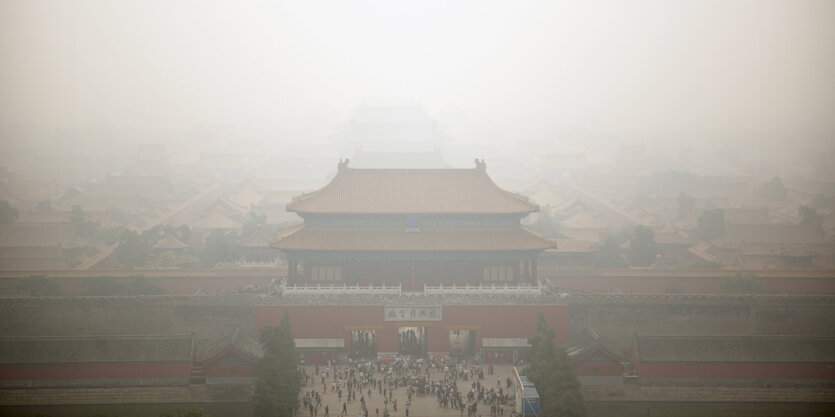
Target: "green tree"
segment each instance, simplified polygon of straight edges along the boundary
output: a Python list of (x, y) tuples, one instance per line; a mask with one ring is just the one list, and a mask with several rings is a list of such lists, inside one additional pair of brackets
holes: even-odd
[(642, 225), (635, 227), (633, 236), (630, 242), (628, 254), (630, 264), (634, 266), (647, 266), (654, 263), (659, 252), (654, 239), (654, 234), (652, 230)]
[(113, 252), (118, 262), (124, 267), (131, 268), (144, 265), (148, 261), (151, 251), (151, 245), (145, 241), (134, 231), (126, 229), (122, 231), (119, 244)]
[(779, 177), (775, 177), (764, 183), (759, 190), (759, 194), (764, 198), (771, 201), (784, 201), (788, 196), (788, 191), (782, 181)]
[(136, 276), (126, 285), (127, 295), (158, 295), (165, 294), (165, 290), (161, 285), (158, 279), (145, 277), (146, 276)]
[(5, 225), (12, 224), (16, 222), (19, 216), (19, 212), (17, 208), (11, 206), (7, 200), (0, 200), (0, 225)]
[(802, 205), (799, 209), (799, 214), (801, 218), (801, 224), (822, 224), (823, 218), (817, 211), (817, 210), (809, 206)]
[(540, 397), (541, 416), (548, 417), (581, 417), (586, 415), (581, 390), (581, 385), (571, 364), (564, 348), (556, 345), (553, 340), (555, 333), (548, 326), (543, 314), (541, 312), (537, 321), (537, 333), (528, 340), (531, 346), (529, 358), (530, 361), (525, 373), (534, 384)]
[(301, 380), (297, 365), (294, 341), (288, 313), (286, 309), (278, 327), (265, 327), (261, 333), (261, 343), (266, 346), (264, 357), (260, 360), (256, 370), (256, 383), (255, 392), (252, 403), (254, 417), (291, 417), (298, 404), (298, 397), (301, 390)]
[(678, 202), (677, 219), (682, 219), (686, 216), (688, 211), (693, 209), (696, 207), (694, 198), (682, 192), (678, 195)]
[(97, 231), (97, 224), (87, 219), (86, 213), (83, 210), (82, 206), (78, 205), (73, 205), (69, 218), (70, 222), (74, 227), (75, 235), (80, 238), (93, 238)]
[(130, 223), (131, 219), (130, 215), (126, 212), (118, 208), (113, 207), (108, 209), (107, 212), (109, 217), (112, 221), (122, 225), (126, 225)]
[(538, 213), (537, 218), (531, 225), (534, 229), (542, 230), (544, 237), (553, 239), (561, 237), (559, 222), (554, 219), (550, 214), (550, 208), (546, 206)]
[(205, 246), (200, 255), (200, 262), (203, 267), (213, 267), (219, 263), (234, 261), (238, 252), (236, 243), (234, 237), (220, 230), (215, 230), (209, 236), (206, 241)]
[(702, 239), (712, 239), (721, 237), (725, 235), (725, 229), (724, 210), (720, 209), (714, 209), (712, 210), (707, 210), (699, 217), (697, 226), (695, 230), (695, 235)]
[(593, 264), (597, 267), (617, 268), (627, 266), (622, 256), (622, 250), (614, 238), (609, 237), (598, 249), (594, 255), (593, 260)]
[(21, 281), (18, 287), (18, 290), (29, 292), (30, 296), (36, 297), (41, 296), (58, 296), (65, 295), (62, 288), (55, 279), (50, 279), (42, 275), (30, 275)]
[(753, 294), (761, 292), (762, 289), (754, 274), (748, 274), (738, 273), (734, 275), (723, 277), (723, 278), (720, 284), (720, 290), (725, 293), (738, 293)]

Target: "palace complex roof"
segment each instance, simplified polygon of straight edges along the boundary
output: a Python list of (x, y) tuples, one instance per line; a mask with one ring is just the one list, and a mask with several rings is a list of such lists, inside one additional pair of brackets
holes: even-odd
[(636, 335), (635, 347), (641, 361), (674, 362), (835, 362), (835, 337), (801, 336), (654, 336)]
[(423, 228), (418, 231), (408, 231), (401, 228), (366, 227), (336, 227), (301, 225), (281, 232), (277, 240), (271, 243), (271, 247), (286, 250), (361, 251), (475, 251), (494, 250), (498, 251), (519, 250), (542, 250), (552, 248), (554, 244), (524, 227), (481, 227), (475, 228), (463, 227)]
[(192, 335), (145, 335), (141, 336), (89, 336), (10, 338), (0, 339), (0, 364), (38, 364), (132, 362), (151, 362), (188, 361), (192, 359), (193, 339)]
[(287, 211), (303, 213), (341, 214), (523, 214), (538, 211), (538, 206), (532, 203), (525, 197), (502, 190), (488, 177), (483, 161), (478, 162), (475, 169), (350, 169), (346, 160), (340, 163), (337, 175), (328, 185), (314, 192), (296, 197), (287, 207)]

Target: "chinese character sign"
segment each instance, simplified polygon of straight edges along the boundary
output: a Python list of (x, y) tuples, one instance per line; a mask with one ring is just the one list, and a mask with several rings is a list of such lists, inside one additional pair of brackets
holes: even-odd
[(442, 306), (410, 306), (406, 307), (400, 306), (386, 306), (384, 314), (385, 321), (442, 321)]

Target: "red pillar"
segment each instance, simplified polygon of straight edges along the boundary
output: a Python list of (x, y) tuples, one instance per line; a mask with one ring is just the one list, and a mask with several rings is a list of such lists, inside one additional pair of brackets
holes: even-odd
[(535, 286), (538, 280), (538, 260), (535, 256), (532, 260), (532, 282)]

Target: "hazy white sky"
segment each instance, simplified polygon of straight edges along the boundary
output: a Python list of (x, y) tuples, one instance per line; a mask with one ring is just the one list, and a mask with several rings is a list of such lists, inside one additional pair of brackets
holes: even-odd
[(120, 127), (180, 130), (205, 125), (267, 129), (303, 126), (313, 120), (344, 118), (361, 101), (378, 97), (402, 97), (421, 102), (434, 114), (465, 114), (468, 125), (500, 132), (546, 132), (577, 126), (599, 132), (651, 133), (699, 130), (755, 132), (835, 137), (835, 1), (598, 1), (594, 2), (337, 1), (73, 1), (1, 0), (0, 5), (0, 125), (29, 125), (80, 128)]

